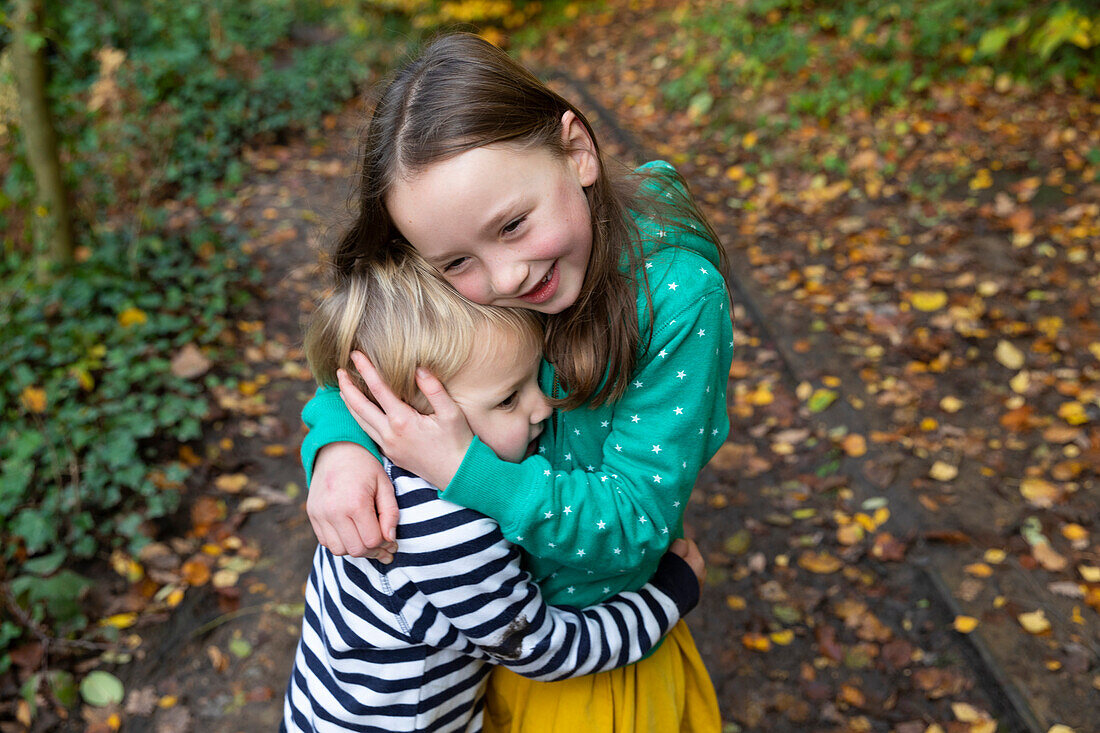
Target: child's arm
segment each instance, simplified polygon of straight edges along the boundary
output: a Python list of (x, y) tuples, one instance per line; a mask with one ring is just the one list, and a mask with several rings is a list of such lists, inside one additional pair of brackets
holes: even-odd
[(393, 487), (380, 462), (376, 447), (346, 410), (337, 389), (322, 387), (303, 409), (303, 420), (310, 429), (300, 449), (309, 487), (307, 513), (319, 542), (334, 554), (373, 558), (389, 563), (396, 546), (393, 541), (398, 513)]
[(400, 548), (388, 573), (392, 583), (399, 582), (397, 574), (404, 575), (427, 599), (433, 608), (420, 610), (418, 618), (403, 619), (410, 628), (418, 628), (438, 612), (487, 656), (532, 679), (553, 680), (602, 671), (638, 661), (698, 602), (701, 577), (701, 557), (685, 544), (682, 558), (670, 553), (664, 557), (651, 581), (638, 591), (618, 594), (604, 603), (585, 609), (546, 606), (537, 585), (521, 567), (519, 550), (504, 539), (495, 521), (436, 498), (435, 488), (425, 483), (423, 500), (405, 490), (408, 501), (402, 515)]
[[(665, 295), (655, 294), (655, 325), (645, 361), (638, 366), (633, 384), (613, 406), (609, 430), (595, 465), (563, 470), (537, 455), (518, 464), (503, 462), (476, 438), (442, 496), (448, 500), (496, 518), (508, 540), (517, 542), (531, 553), (572, 567), (608, 572), (633, 570), (660, 556), (681, 526), (682, 516), (699, 471), (725, 441), (729, 427), (725, 396), (732, 349), (732, 330), (727, 293), (720, 275), (701, 258), (680, 252), (674, 269), (653, 273), (653, 286), (666, 288)], [(675, 282), (676, 292), (667, 289)]]

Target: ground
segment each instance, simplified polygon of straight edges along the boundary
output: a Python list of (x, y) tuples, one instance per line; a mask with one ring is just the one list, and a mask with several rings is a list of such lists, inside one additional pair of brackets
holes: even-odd
[[(656, 57), (675, 54), (675, 30), (620, 9), (574, 23), (524, 59), (589, 114), (609, 152), (629, 165), (657, 156), (674, 161), (704, 205), (730, 252), (737, 346), (729, 393), (732, 430), (727, 443), (700, 477), (686, 519), (709, 562), (708, 588), (690, 623), (714, 680), (728, 730), (961, 731), (1047, 729), (1060, 722), (1081, 733), (1095, 729), (1100, 638), (1097, 467), (1100, 463), (1098, 287), (1100, 192), (1081, 155), (1098, 144), (1097, 105), (1071, 92), (999, 91), (967, 81), (934, 88), (929, 109), (852, 113), (833, 125), (809, 123), (768, 140), (772, 163), (760, 174), (746, 172), (760, 154), (756, 136), (712, 129), (696, 112), (662, 108)], [(298, 411), (314, 389), (300, 352), (299, 318), (320, 280), (317, 245), (341, 226), (361, 110), (356, 105), (298, 141), (248, 152), (253, 173), (225, 211), (252, 233), (252, 251), (265, 272), (264, 296), (238, 326), (246, 373), (236, 392), (222, 394), (181, 522), (143, 561), (191, 584), (176, 607), (138, 622), (136, 660), (116, 668), (130, 692), (122, 713), (126, 730), (261, 731), (275, 728), (298, 631), (302, 590), (315, 544), (305, 513)], [(843, 174), (814, 167), (830, 156), (848, 161)], [(959, 183), (926, 193), (946, 169)], [(783, 105), (763, 97), (752, 104), (770, 111)]]

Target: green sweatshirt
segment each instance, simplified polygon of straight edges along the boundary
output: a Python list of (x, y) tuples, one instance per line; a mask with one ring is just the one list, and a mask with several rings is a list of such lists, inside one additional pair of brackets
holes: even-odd
[[(538, 454), (518, 463), (504, 462), (475, 437), (455, 477), (440, 496), (496, 519), (506, 538), (527, 550), (527, 567), (551, 604), (581, 607), (599, 602), (623, 590), (636, 590), (648, 581), (671, 540), (682, 535), (682, 516), (698, 473), (725, 440), (729, 427), (725, 393), (733, 346), (728, 294), (711, 243), (686, 228), (667, 231), (652, 220), (638, 215), (652, 308), (652, 328), (644, 290), (646, 280), (640, 277), (637, 304), (642, 334), (650, 334), (627, 393), (615, 403), (557, 413), (544, 433)], [(348, 413), (335, 388), (321, 388), (302, 413), (310, 430), (301, 450), (308, 477), (318, 448), (336, 441), (350, 441), (378, 451)], [(549, 395), (557, 389), (551, 365), (542, 363), (539, 382)], [(639, 170), (658, 172), (672, 167), (657, 161)], [(682, 192), (658, 188), (669, 198)], [(646, 185), (671, 186), (664, 178)]]

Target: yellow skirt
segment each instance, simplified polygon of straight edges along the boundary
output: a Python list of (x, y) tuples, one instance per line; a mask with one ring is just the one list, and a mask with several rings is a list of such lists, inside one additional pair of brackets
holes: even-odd
[(638, 663), (610, 671), (557, 682), (539, 682), (528, 680), (503, 667), (496, 667), (490, 676), (486, 700), (485, 733), (692, 733), (718, 733), (722, 728), (715, 690), (686, 624), (681, 620), (668, 635), (656, 653)]

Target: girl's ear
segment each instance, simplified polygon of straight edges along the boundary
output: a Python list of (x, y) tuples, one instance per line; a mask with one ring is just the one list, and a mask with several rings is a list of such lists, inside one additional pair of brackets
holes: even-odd
[(591, 186), (598, 178), (600, 165), (594, 142), (586, 127), (573, 111), (567, 110), (562, 117), (562, 143), (567, 158), (573, 166), (583, 187)]

